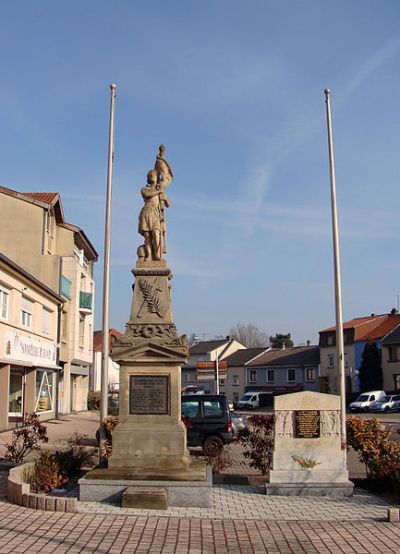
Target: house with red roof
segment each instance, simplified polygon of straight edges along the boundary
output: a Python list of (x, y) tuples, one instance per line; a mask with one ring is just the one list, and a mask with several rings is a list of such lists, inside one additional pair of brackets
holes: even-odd
[[(354, 318), (343, 323), (343, 328), (345, 363), (346, 392), (360, 392), (359, 377), (359, 371), (362, 361), (362, 354), (367, 343), (373, 342), (381, 349), (381, 340), (398, 325), (400, 324), (400, 315), (394, 309), (390, 313), (380, 314), (371, 314), (370, 316)], [(322, 392), (331, 392), (335, 394), (339, 392), (338, 369), (336, 347), (336, 328), (332, 326), (319, 332), (320, 338), (319, 342), (321, 362), (321, 368)]]
[[(32, 373), (34, 379), (42, 375), (51, 392), (47, 404), (54, 412), (65, 413), (87, 409), (87, 396), (89, 388), (89, 374), (93, 356), (94, 288), (93, 265), (99, 258), (96, 251), (83, 229), (66, 221), (59, 192), (20, 192), (0, 185), (0, 253), (10, 259), (44, 286), (63, 298), (63, 307), (46, 318), (52, 320), (53, 315), (57, 323), (57, 339), (54, 345), (57, 353), (57, 368), (32, 365), (34, 371), (27, 369), (27, 365), (20, 365), (18, 371), (23, 377)], [(21, 317), (25, 323), (27, 340), (34, 341), (34, 332), (45, 318), (43, 307), (26, 291), (22, 291)], [(0, 360), (4, 357), (1, 349), (5, 347), (0, 345)], [(10, 302), (19, 295), (12, 293)]]

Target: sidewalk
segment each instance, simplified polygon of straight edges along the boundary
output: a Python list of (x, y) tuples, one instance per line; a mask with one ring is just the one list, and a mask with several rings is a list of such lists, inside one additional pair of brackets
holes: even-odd
[[(194, 554), (207, 553), (224, 554), (253, 554), (268, 553), (297, 554), (398, 553), (400, 549), (400, 525), (385, 522), (388, 503), (374, 496), (358, 490), (352, 498), (342, 499), (265, 496), (261, 488), (248, 486), (214, 485), (212, 507), (208, 509), (171, 508), (163, 512), (128, 509), (97, 503), (82, 503), (78, 514), (32, 510), (7, 503), (5, 496), (6, 471), (0, 471), (0, 554), (39, 553), (104, 554), (159, 553)], [(47, 422), (51, 448), (62, 446), (75, 429), (82, 433), (92, 437), (98, 425), (97, 415), (89, 412), (67, 416), (63, 422)], [(240, 461), (240, 453), (235, 450), (234, 454), (236, 471), (249, 472)], [(1, 434), (0, 442), (5, 442), (5, 435)]]

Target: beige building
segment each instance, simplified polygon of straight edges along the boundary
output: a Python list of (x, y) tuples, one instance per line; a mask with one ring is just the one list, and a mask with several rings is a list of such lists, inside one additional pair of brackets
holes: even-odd
[(85, 409), (89, 384), (89, 370), (92, 363), (92, 356), (94, 293), (93, 264), (97, 259), (97, 254), (83, 230), (65, 221), (60, 195), (56, 193), (20, 193), (0, 186), (0, 251), (42, 283), (64, 298), (64, 305), (59, 317), (61, 333), (59, 342), (58, 409), (61, 414)]
[[(96, 392), (101, 391), (101, 367), (103, 343), (103, 331), (94, 331), (93, 342), (93, 363), (91, 369), (89, 387), (91, 391)], [(111, 392), (115, 392), (119, 391), (120, 375), (120, 366), (109, 357), (108, 358), (108, 390)], [(109, 329), (109, 351), (111, 351), (111, 342), (114, 338), (118, 339), (124, 335), (116, 329)]]
[(227, 363), (227, 369), (223, 379), (220, 380), (220, 392), (226, 395), (229, 402), (237, 403), (243, 396), (245, 392), (246, 380), (246, 369), (245, 364), (250, 363), (262, 354), (270, 349), (269, 347), (260, 347), (258, 348), (242, 348), (237, 350), (233, 353), (226, 357), (224, 361)]
[(60, 296), (5, 256), (0, 253), (0, 431), (10, 428), (22, 421), (24, 414), (37, 412), (43, 420), (55, 417), (57, 404), (57, 372), (59, 368), (57, 347), (59, 331), (59, 316), (64, 302)]

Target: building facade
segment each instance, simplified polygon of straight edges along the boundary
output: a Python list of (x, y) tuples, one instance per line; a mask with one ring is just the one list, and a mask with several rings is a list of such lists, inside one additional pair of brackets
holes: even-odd
[(255, 361), (258, 357), (271, 348), (263, 348), (244, 348), (236, 350), (234, 353), (226, 357), (224, 361), (227, 363), (227, 369), (222, 379), (220, 379), (220, 392), (226, 395), (229, 402), (236, 404), (242, 397), (244, 395), (246, 383), (246, 369), (245, 364)]
[(60, 339), (58, 343), (59, 372), (57, 376), (58, 400), (57, 409), (61, 414), (86, 409), (86, 402), (89, 384), (89, 372), (93, 355), (92, 349), (94, 298), (93, 263), (97, 260), (97, 253), (83, 230), (65, 221), (60, 195), (56, 193), (22, 193), (0, 186), (0, 251), (44, 285), (64, 299), (63, 308), (59, 315)]
[[(225, 339), (219, 339), (208, 341), (200, 341), (190, 347), (188, 363), (183, 366), (181, 371), (182, 389), (184, 391), (195, 388), (206, 393), (212, 394), (216, 392), (216, 387), (215, 372), (213, 368), (197, 369), (197, 362), (215, 362), (217, 358), (221, 362), (228, 356), (240, 348), (245, 346), (234, 339), (228, 337)], [(220, 382), (226, 378), (226, 371), (221, 369), (220, 374)]]
[(384, 389), (387, 393), (400, 391), (400, 323), (387, 335), (383, 339), (381, 342), (382, 361), (383, 381), (383, 385)]
[(10, 428), (22, 422), (25, 414), (35, 412), (43, 419), (55, 418), (57, 407), (57, 374), (60, 367), (58, 358), (59, 316), (64, 303), (62, 298), (3, 254), (0, 254), (0, 425), (0, 431)]
[[(90, 382), (89, 387), (92, 392), (101, 392), (101, 369), (103, 342), (103, 331), (94, 331), (93, 344), (93, 362), (90, 374)], [(119, 391), (120, 376), (119, 365), (108, 356), (108, 389), (111, 393)], [(110, 352), (113, 338), (120, 338), (124, 335), (116, 329), (109, 329), (109, 350)]]
[(246, 370), (246, 380), (245, 391), (263, 391), (271, 394), (271, 404), (272, 402), (272, 397), (276, 395), (306, 390), (315, 391), (319, 391), (320, 363), (319, 347), (315, 345), (308, 346), (301, 346), (282, 349), (271, 349), (245, 364)]
[[(362, 361), (362, 355), (365, 347), (368, 342), (373, 342), (380, 348), (382, 339), (395, 327), (400, 323), (400, 315), (393, 309), (391, 313), (376, 315), (371, 313), (371, 316), (356, 318), (343, 323), (343, 328), (345, 363), (346, 389), (348, 393), (360, 393), (359, 372)], [(321, 392), (330, 392), (336, 394), (339, 392), (336, 344), (336, 327), (331, 327), (319, 332), (320, 338), (321, 374), (324, 390)]]

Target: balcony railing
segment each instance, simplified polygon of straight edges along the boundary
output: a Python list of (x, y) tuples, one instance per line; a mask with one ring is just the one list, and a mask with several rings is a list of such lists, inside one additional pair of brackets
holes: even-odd
[(93, 293), (89, 293), (80, 291), (79, 304), (80, 311), (81, 310), (90, 311), (92, 311), (93, 299)]
[(71, 281), (68, 279), (63, 275), (61, 275), (60, 290), (61, 294), (65, 297), (69, 299), (71, 298)]

